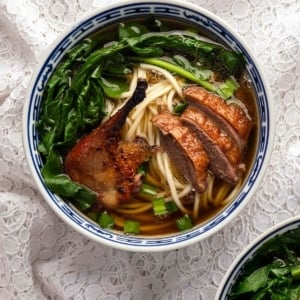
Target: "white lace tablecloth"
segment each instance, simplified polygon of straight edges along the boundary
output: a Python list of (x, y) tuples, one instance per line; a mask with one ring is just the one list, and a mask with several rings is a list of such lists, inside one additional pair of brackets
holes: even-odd
[(274, 149), (268, 170), (261, 186), (243, 212), (226, 227), (214, 236), (181, 250), (152, 254), (134, 253), (115, 250), (87, 239), (73, 230), (56, 216), (38, 192), (29, 171), (22, 147), (22, 107), (32, 71), (47, 47), (63, 30), (84, 14), (110, 1), (100, 0), (0, 0), (0, 300), (83, 299), (144, 299), (213, 299), (217, 288), (228, 267), (241, 250), (259, 234), (280, 221), (300, 213), (300, 1), (296, 0), (198, 0), (190, 1), (211, 11), (229, 22), (246, 40), (257, 56), (268, 78), (275, 104), (276, 118), (276, 135)]

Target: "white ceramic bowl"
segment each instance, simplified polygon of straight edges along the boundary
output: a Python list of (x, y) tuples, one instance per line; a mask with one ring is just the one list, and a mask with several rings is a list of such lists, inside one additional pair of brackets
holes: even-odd
[[(56, 39), (37, 67), (30, 84), (23, 112), (23, 139), (26, 156), (34, 179), (42, 195), (55, 212), (67, 223), (86, 236), (104, 244), (121, 249), (137, 251), (158, 251), (174, 249), (189, 245), (213, 234), (220, 229), (237, 215), (249, 200), (261, 181), (267, 167), (273, 142), (274, 130), (273, 108), (269, 90), (265, 79), (254, 55), (245, 42), (222, 20), (213, 14), (199, 7), (187, 3), (171, 0), (173, 1), (153, 1), (149, 2), (139, 1), (124, 1), (109, 5), (94, 12), (75, 24)], [(219, 38), (231, 48), (244, 54), (248, 70), (254, 85), (257, 101), (259, 117), (257, 121), (259, 128), (258, 145), (255, 155), (255, 159), (245, 183), (235, 200), (217, 215), (212, 218), (207, 222), (186, 232), (182, 232), (166, 237), (133, 237), (101, 229), (64, 202), (61, 198), (51, 192), (45, 184), (41, 174), (42, 160), (37, 150), (38, 136), (35, 124), (38, 118), (40, 106), (44, 88), (53, 70), (60, 61), (68, 49), (97, 29), (102, 28), (113, 23), (118, 23), (127, 18), (147, 17), (149, 14), (183, 21), (203, 28)]]
[(271, 239), (289, 232), (300, 227), (300, 217), (296, 216), (288, 219), (272, 227), (264, 233), (260, 235), (243, 250), (234, 261), (226, 273), (222, 281), (216, 294), (215, 300), (223, 300), (228, 299), (228, 295), (231, 291), (232, 287), (246, 263), (251, 260), (263, 245)]

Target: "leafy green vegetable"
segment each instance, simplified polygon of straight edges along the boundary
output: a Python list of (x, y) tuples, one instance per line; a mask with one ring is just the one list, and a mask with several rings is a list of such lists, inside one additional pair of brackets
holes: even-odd
[(45, 164), (42, 170), (42, 174), (44, 178), (47, 185), (51, 190), (59, 195), (69, 198), (73, 198), (76, 203), (80, 208), (80, 209), (84, 211), (90, 208), (94, 203), (96, 199), (96, 195), (91, 191), (85, 187), (78, 184), (74, 182), (67, 176), (63, 173), (61, 156), (56, 152), (53, 149), (48, 156)]
[(120, 53), (118, 53), (113, 56), (113, 59), (109, 59), (103, 62), (101, 73), (100, 72), (99, 77), (103, 76), (106, 77), (106, 76), (113, 77), (121, 78), (124, 82), (127, 74), (128, 75), (132, 73), (131, 66), (125, 59), (124, 55)]
[(244, 294), (243, 293), (255, 292), (262, 288), (266, 286), (270, 270), (270, 266), (263, 266), (252, 273), (242, 281), (240, 282), (235, 291), (234, 295)]
[(149, 32), (148, 28), (145, 25), (134, 22), (135, 23), (125, 24), (121, 23), (118, 28), (119, 40), (121, 40), (127, 38), (133, 38), (141, 36), (141, 35)]
[(282, 300), (299, 300), (300, 294), (300, 283), (299, 279), (300, 269), (300, 259), (299, 246), (295, 242), (300, 233), (300, 228), (299, 228), (280, 236), (278, 236), (265, 243), (261, 248), (245, 266), (233, 286), (228, 299), (258, 299), (271, 300), (275, 299)]
[(133, 52), (139, 56), (156, 57), (162, 56), (163, 52), (163, 49), (176, 49), (192, 56), (204, 65), (209, 68), (220, 73), (223, 77), (227, 77), (230, 75), (238, 75), (244, 67), (245, 65), (244, 59), (242, 55), (234, 51), (228, 50), (219, 45), (200, 40), (188, 35), (184, 36), (184, 33), (179, 35), (161, 32), (159, 33), (147, 33), (138, 37), (125, 40)]
[(158, 66), (168, 70), (177, 74), (193, 82), (197, 83), (205, 88), (210, 91), (217, 91), (217, 87), (215, 85), (208, 81), (197, 77), (195, 75), (184, 68), (174, 64), (170, 63), (165, 60), (164, 60), (157, 58), (150, 58), (136, 57), (131, 59), (145, 63)]
[(100, 83), (102, 88), (106, 95), (112, 98), (119, 98), (122, 93), (127, 91), (129, 87), (126, 81), (115, 78), (107, 78), (101, 77)]
[(213, 72), (201, 66), (193, 66), (190, 61), (183, 56), (181, 55), (174, 55), (174, 56), (170, 58), (168, 57), (162, 57), (163, 60), (169, 61), (169, 62), (177, 65), (192, 73), (195, 77), (204, 80), (210, 80), (213, 74)]
[(124, 233), (129, 234), (139, 234), (140, 228), (140, 223), (138, 221), (130, 220), (125, 220), (124, 225)]
[(72, 82), (71, 87), (76, 93), (80, 93), (81, 88), (83, 87), (95, 70), (97, 70), (99, 77), (103, 69), (103, 65), (107, 65), (107, 60), (113, 60), (114, 56), (115, 56), (120, 52), (128, 47), (125, 42), (121, 41), (117, 42), (110, 46), (96, 50), (87, 57), (83, 65), (75, 75)]
[(157, 66), (158, 66), (175, 73), (189, 80), (198, 84), (203, 87), (209, 91), (214, 92), (219, 95), (225, 99), (232, 97), (234, 93), (238, 87), (238, 85), (235, 80), (231, 78), (219, 85), (212, 83), (206, 79), (202, 79), (200, 72), (196, 72), (196, 68), (185, 68), (174, 64), (169, 62), (164, 59), (154, 58), (150, 58), (136, 57), (131, 59)]
[(111, 45), (94, 51), (86, 60), (84, 64), (75, 77), (72, 84), (72, 88), (76, 91), (83, 85), (95, 68), (101, 65), (104, 61), (116, 55), (122, 51), (130, 51), (140, 57), (159, 57), (164, 55), (164, 49), (170, 50), (183, 51), (188, 54), (194, 56), (196, 60), (215, 71), (219, 72), (224, 77), (239, 74), (244, 67), (245, 63), (242, 55), (234, 51), (228, 50), (219, 45), (199, 40), (191, 36), (187, 36), (172, 34), (165, 32), (153, 32), (141, 34), (143, 31), (142, 26), (138, 27), (138, 32), (133, 31), (132, 26), (121, 26), (121, 32), (120, 36), (123, 37), (120, 41), (117, 41)]

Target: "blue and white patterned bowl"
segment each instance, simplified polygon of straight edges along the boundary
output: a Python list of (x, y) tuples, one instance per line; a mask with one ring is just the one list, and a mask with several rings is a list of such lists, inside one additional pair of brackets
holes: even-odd
[[(157, 251), (168, 250), (183, 247), (207, 237), (211, 235), (220, 229), (239, 213), (251, 197), (261, 181), (267, 167), (273, 142), (274, 130), (273, 108), (268, 88), (257, 61), (247, 45), (226, 23), (213, 14), (199, 7), (183, 2), (171, 0), (173, 1), (125, 1), (107, 6), (91, 14), (70, 28), (55, 41), (45, 57), (38, 66), (32, 78), (28, 91), (23, 113), (23, 139), (26, 156), (34, 179), (42, 195), (56, 213), (71, 226), (86, 236), (107, 245), (121, 249), (137, 251)], [(200, 26), (215, 36), (233, 49), (244, 54), (246, 59), (247, 67), (255, 88), (259, 117), (258, 121), (259, 131), (259, 139), (254, 162), (247, 179), (235, 200), (224, 210), (204, 224), (194, 228), (193, 230), (166, 237), (133, 237), (104, 230), (88, 220), (67, 204), (59, 197), (51, 192), (45, 184), (41, 174), (42, 160), (37, 150), (38, 136), (35, 123), (38, 119), (42, 96), (46, 83), (56, 66), (60, 62), (67, 50), (96, 30), (112, 24), (121, 22), (129, 18), (147, 17), (149, 14), (181, 21)]]
[(300, 227), (300, 216), (296, 216), (288, 219), (272, 227), (260, 235), (241, 252), (231, 265), (227, 271), (220, 285), (215, 297), (215, 300), (226, 300), (235, 282), (246, 263), (253, 258), (262, 246), (271, 239), (285, 234), (291, 231)]

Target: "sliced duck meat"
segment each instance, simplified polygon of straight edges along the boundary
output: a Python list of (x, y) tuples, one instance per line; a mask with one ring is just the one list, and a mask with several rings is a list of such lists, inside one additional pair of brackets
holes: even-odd
[(252, 121), (249, 117), (244, 111), (241, 107), (233, 103), (229, 104), (219, 96), (204, 89), (198, 86), (192, 85), (184, 88), (184, 95), (188, 103), (199, 108), (214, 120), (219, 126), (230, 134), (233, 140), (241, 146), (243, 147), (246, 143), (250, 132), (252, 127)]
[(243, 154), (243, 152), (240, 146), (233, 142), (227, 132), (221, 129), (218, 124), (200, 110), (192, 106), (188, 106), (182, 114), (180, 118), (183, 124), (187, 126), (194, 131), (197, 136), (201, 141), (203, 146), (207, 153), (209, 158), (209, 168), (211, 172), (228, 183), (235, 185), (238, 181), (242, 171), (244, 170), (244, 164), (241, 163)]
[(138, 189), (140, 183), (139, 178), (136, 172), (140, 164), (152, 155), (153, 149), (144, 138), (137, 137), (132, 141), (121, 141), (120, 130), (124, 124), (127, 116), (133, 107), (142, 101), (145, 97), (145, 91), (147, 87), (147, 83), (143, 80), (139, 80), (135, 91), (131, 99), (117, 112), (106, 121), (102, 123), (90, 133), (80, 139), (67, 155), (65, 161), (65, 170), (71, 179), (93, 190), (97, 195), (97, 207), (113, 208), (118, 206), (121, 203), (130, 199), (132, 194)]
[(168, 154), (173, 164), (174, 168), (190, 182), (199, 193), (201, 193), (207, 188), (207, 173), (209, 160), (207, 154), (200, 141), (196, 136), (194, 132), (187, 127), (183, 125), (179, 117), (165, 111), (155, 116), (152, 120), (153, 124), (159, 128), (162, 138), (162, 145)]

